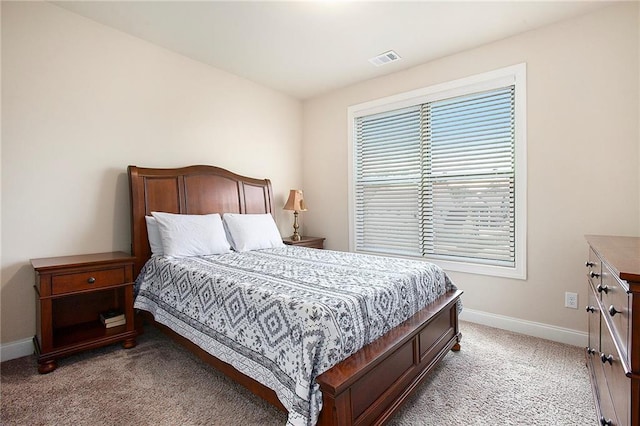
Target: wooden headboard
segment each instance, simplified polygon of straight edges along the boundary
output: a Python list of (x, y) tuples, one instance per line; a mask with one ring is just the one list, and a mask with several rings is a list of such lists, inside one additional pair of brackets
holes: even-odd
[(136, 258), (134, 274), (137, 275), (151, 255), (150, 247), (148, 241), (145, 217), (155, 211), (184, 214), (235, 213), (245, 213), (256, 214), (273, 213), (273, 195), (270, 179), (257, 179), (241, 176), (224, 169), (212, 166), (196, 165), (187, 167), (170, 169), (144, 168), (133, 166), (128, 167), (131, 203), (131, 229), (132, 233), (131, 252)]

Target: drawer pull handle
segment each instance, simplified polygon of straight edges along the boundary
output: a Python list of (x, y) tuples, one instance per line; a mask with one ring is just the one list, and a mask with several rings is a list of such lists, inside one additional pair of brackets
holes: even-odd
[(608, 310), (611, 317), (615, 316), (617, 313), (621, 313), (621, 311), (616, 310), (614, 306), (612, 305), (611, 305)]
[(595, 311), (595, 308), (592, 306), (586, 306), (586, 311), (592, 313), (596, 312)]
[(586, 261), (585, 264), (585, 266), (590, 268), (591, 267), (595, 266), (595, 263), (588, 261)]
[(600, 274), (596, 273), (592, 271), (593, 272), (590, 272), (589, 276), (592, 278), (596, 278), (600, 277)]
[(596, 289), (600, 293), (605, 292), (603, 293), (608, 294), (609, 289), (608, 286), (606, 286), (598, 285)]
[(95, 277), (89, 277), (87, 281), (87, 283), (91, 284), (95, 283), (96, 280)]
[(588, 347), (587, 348), (587, 353), (590, 355), (594, 355), (596, 352), (596, 350), (592, 348)]
[(603, 426), (612, 426), (614, 425), (612, 420), (610, 419), (605, 419), (604, 415), (603, 417), (600, 418), (600, 424)]
[(600, 357), (603, 364), (607, 363), (608, 362), (611, 366), (613, 362), (613, 355), (609, 354), (608, 356), (603, 353), (601, 353), (601, 357)]

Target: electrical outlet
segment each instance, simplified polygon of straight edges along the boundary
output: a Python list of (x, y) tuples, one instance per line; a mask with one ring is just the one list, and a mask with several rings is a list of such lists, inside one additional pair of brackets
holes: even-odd
[(578, 294), (576, 293), (569, 292), (565, 292), (565, 307), (569, 308), (578, 309)]

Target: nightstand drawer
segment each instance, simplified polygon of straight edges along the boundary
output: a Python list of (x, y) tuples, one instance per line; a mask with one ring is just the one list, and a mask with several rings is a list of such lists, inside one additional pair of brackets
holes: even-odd
[(85, 272), (52, 276), (52, 294), (57, 295), (72, 292), (87, 290), (121, 284), (125, 284), (125, 267), (106, 269)]
[(308, 241), (298, 242), (291, 245), (294, 245), (302, 247), (317, 248), (321, 249), (323, 248), (323, 244), (322, 240), (315, 240), (313, 241)]
[(312, 248), (323, 249), (325, 237), (314, 237), (302, 236), (299, 240), (295, 241), (290, 238), (292, 237), (284, 238), (283, 240), (284, 244), (302, 247), (307, 247)]

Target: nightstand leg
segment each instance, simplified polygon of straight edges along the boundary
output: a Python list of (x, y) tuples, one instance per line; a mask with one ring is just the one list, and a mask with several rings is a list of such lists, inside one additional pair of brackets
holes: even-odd
[(45, 374), (49, 373), (53, 371), (57, 368), (57, 362), (54, 360), (48, 360), (46, 361), (39, 361), (38, 364), (38, 372), (41, 374)]
[(134, 347), (138, 344), (137, 343), (135, 338), (131, 338), (123, 341), (122, 346), (125, 349), (129, 349)]

